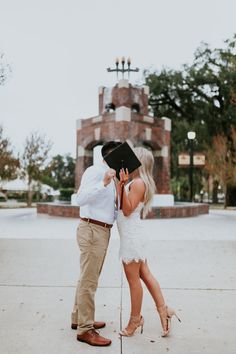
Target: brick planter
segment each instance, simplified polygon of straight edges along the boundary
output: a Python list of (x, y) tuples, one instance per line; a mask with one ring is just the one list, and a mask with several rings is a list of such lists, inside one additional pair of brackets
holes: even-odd
[(190, 217), (197, 216), (201, 214), (208, 214), (209, 212), (209, 205), (207, 204), (196, 204), (194, 203), (190, 204), (185, 203), (187, 204), (176, 204), (175, 206), (169, 207), (154, 207), (151, 212), (147, 215), (147, 219), (152, 219), (169, 218), (173, 218)]
[(64, 204), (44, 203), (37, 203), (37, 213), (47, 214), (53, 216), (68, 217), (79, 218), (79, 207)]
[[(189, 217), (197, 216), (201, 214), (209, 214), (209, 205), (200, 203), (198, 204), (192, 203), (184, 203), (182, 204), (177, 204), (172, 207), (154, 207), (148, 215), (146, 219), (174, 218)], [(46, 214), (54, 216), (66, 217), (79, 218), (79, 207), (69, 205), (65, 204), (45, 203), (37, 203), (37, 213), (42, 214)]]

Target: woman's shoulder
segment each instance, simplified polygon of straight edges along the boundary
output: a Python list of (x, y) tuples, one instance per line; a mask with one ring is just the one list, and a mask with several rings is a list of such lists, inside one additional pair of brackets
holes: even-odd
[(133, 190), (137, 190), (145, 192), (146, 187), (144, 182), (142, 178), (138, 177), (134, 179), (130, 182), (129, 190), (131, 190), (131, 187)]
[(131, 187), (132, 186), (141, 186), (145, 187), (145, 184), (142, 178), (140, 177), (138, 177), (134, 179), (130, 182)]

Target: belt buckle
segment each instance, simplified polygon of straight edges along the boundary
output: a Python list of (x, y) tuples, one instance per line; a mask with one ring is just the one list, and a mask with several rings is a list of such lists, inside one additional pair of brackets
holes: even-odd
[(105, 222), (104, 226), (106, 229), (108, 227), (106, 223)]

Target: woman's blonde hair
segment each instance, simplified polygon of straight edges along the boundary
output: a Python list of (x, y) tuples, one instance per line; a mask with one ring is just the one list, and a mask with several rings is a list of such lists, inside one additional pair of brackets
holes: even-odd
[(141, 147), (135, 147), (133, 150), (140, 161), (142, 165), (139, 167), (138, 172), (139, 170), (139, 175), (143, 181), (145, 185), (146, 188), (144, 198), (143, 217), (147, 217), (146, 216), (151, 209), (151, 205), (152, 199), (156, 189), (155, 184), (153, 177), (153, 170), (154, 160), (153, 155), (150, 151), (145, 148)]

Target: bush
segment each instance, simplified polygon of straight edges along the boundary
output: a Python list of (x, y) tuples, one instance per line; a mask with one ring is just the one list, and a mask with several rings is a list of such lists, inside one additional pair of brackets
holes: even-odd
[[(28, 192), (24, 191), (25, 192), (21, 191), (23, 192), (8, 192), (7, 194), (7, 198), (10, 200), (17, 200), (19, 202), (26, 202), (28, 197)], [(42, 194), (37, 192), (33, 192), (33, 194), (32, 201), (35, 202), (41, 201), (43, 199), (43, 195)], [(48, 199), (51, 201), (51, 198)]]
[(22, 201), (22, 202), (27, 200), (27, 193), (25, 192), (7, 192), (7, 195), (8, 199), (14, 199), (12, 200)]
[(228, 205), (231, 206), (236, 206), (236, 187), (230, 187), (229, 190), (229, 201)]
[(64, 189), (60, 189), (60, 193), (59, 200), (64, 201), (69, 201), (71, 200), (71, 196), (74, 192), (74, 189), (72, 188), (62, 188)]
[(0, 202), (6, 202), (7, 199), (2, 195), (0, 193)]

